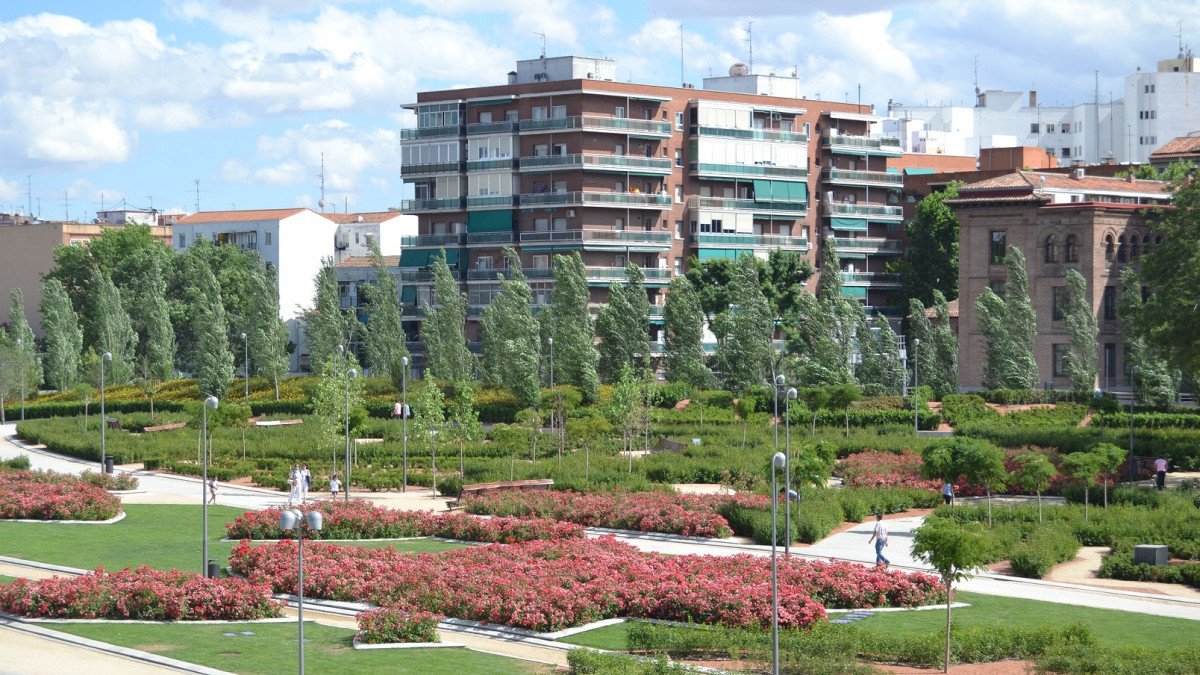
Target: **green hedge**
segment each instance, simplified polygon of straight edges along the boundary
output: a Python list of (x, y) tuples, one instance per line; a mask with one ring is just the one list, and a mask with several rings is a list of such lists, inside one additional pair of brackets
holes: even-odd
[[(80, 416), (84, 415), (84, 403), (76, 401), (28, 403), (25, 409), (25, 419), (42, 419), (55, 417)], [(129, 412), (150, 412), (150, 400), (124, 400), (122, 401), (106, 401), (105, 410), (106, 414)], [(154, 406), (155, 412), (179, 412), (190, 410), (191, 406), (174, 401), (156, 400)], [(6, 406), (5, 411), (6, 417), (10, 422), (20, 418), (20, 408), (19, 404), (15, 406)], [(98, 415), (100, 408), (98, 396), (88, 407), (88, 415)]]
[[(1165, 429), (1200, 429), (1200, 414), (1188, 413), (1135, 412), (1133, 422), (1134, 428)], [(1129, 429), (1129, 412), (1112, 412), (1093, 415), (1092, 424), (1101, 427)]]
[(1013, 572), (1018, 576), (1030, 578), (1042, 578), (1057, 564), (1071, 560), (1075, 557), (1081, 545), (1079, 540), (1075, 538), (1070, 527), (1064, 524), (1058, 523), (1035, 529), (1011, 554), (1010, 561)]

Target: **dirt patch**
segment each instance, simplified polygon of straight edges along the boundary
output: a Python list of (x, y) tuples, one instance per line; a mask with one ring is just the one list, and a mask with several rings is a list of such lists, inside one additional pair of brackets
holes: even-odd
[[(952, 665), (949, 672), (955, 675), (1024, 675), (1035, 670), (1035, 664), (1031, 661), (1021, 661), (1012, 660), (989, 663), (964, 664)], [(928, 668), (905, 666), (871, 664), (882, 672), (898, 675), (911, 675), (943, 672), (941, 668)]]
[(162, 653), (172, 651), (180, 647), (177, 645), (166, 643), (149, 643), (147, 644), (141, 644), (134, 647), (135, 649), (153, 653)]
[(1004, 405), (992, 403), (985, 403), (988, 407), (996, 411), (1001, 415), (1013, 412), (1018, 412), (1039, 409), (1052, 409), (1056, 407), (1056, 404), (1049, 403), (1031, 404), (1018, 404)]
[(1056, 566), (1045, 576), (1044, 580), (1070, 583), (1115, 590), (1144, 593), (1174, 597), (1200, 599), (1200, 590), (1179, 584), (1152, 582), (1142, 582), (1101, 578), (1096, 575), (1103, 557), (1109, 551), (1109, 547), (1082, 547), (1075, 559)]

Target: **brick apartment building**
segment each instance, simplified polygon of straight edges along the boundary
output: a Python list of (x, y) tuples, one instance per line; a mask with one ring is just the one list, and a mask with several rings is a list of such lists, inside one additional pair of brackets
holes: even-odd
[(1148, 230), (1146, 206), (1168, 204), (1171, 195), (1163, 182), (1087, 175), (1085, 168), (1074, 168), (1068, 174), (1037, 171), (1019, 171), (968, 184), (959, 191), (959, 198), (949, 202), (958, 214), (960, 229), (959, 287), (959, 389), (979, 389), (984, 347), (974, 301), (987, 286), (1003, 296), (1006, 269), (1002, 262), (1009, 246), (1017, 246), (1026, 257), (1030, 294), (1037, 318), (1035, 353), (1040, 382), (1056, 389), (1071, 386), (1063, 368), (1069, 341), (1061, 316), (1066, 271), (1075, 268), (1087, 279), (1090, 304), (1099, 319), (1098, 354), (1099, 387), (1110, 391), (1129, 388), (1123, 348), (1118, 337), (1117, 303), (1121, 270), (1160, 243)]

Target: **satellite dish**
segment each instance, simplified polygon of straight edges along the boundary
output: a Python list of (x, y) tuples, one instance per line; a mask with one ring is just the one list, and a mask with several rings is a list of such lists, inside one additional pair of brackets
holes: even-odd
[(318, 203), (318, 207), (323, 209), (325, 206), (325, 202), (322, 200), (321, 199)]
[(749, 75), (749, 69), (746, 64), (739, 62), (734, 64), (730, 67), (728, 72), (730, 76), (735, 77)]

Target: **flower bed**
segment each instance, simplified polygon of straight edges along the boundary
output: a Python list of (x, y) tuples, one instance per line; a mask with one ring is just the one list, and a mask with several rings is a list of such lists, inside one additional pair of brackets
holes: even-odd
[(599, 527), (706, 537), (728, 537), (733, 533), (726, 520), (717, 511), (732, 502), (758, 508), (767, 508), (771, 502), (768, 495), (685, 495), (667, 492), (641, 492), (590, 494), (562, 491), (531, 492), (521, 491), (498, 491), (463, 498), (463, 508), (469, 513), (530, 518), (538, 517), (575, 523), (588, 527)]
[[(838, 470), (846, 487), (896, 487), (925, 489), (941, 494), (941, 481), (924, 478), (921, 474), (922, 458), (916, 451), (905, 449), (898, 453), (868, 450), (852, 454), (839, 461)], [(982, 492), (970, 487), (961, 478), (955, 485), (955, 494), (962, 496), (982, 494)]]
[[(611, 538), (541, 541), (505, 546), (490, 546), (413, 556), (386, 549), (366, 549), (315, 543), (306, 548), (305, 593), (310, 597), (355, 601), (543, 631), (550, 631), (621, 616), (761, 628), (771, 624), (770, 560), (750, 555), (721, 556), (672, 556), (644, 552)], [(934, 603), (942, 597), (938, 580), (932, 576), (867, 568), (849, 563), (818, 563), (792, 558), (779, 561), (780, 625), (802, 629), (826, 617), (823, 602), (836, 607), (909, 606)], [(252, 547), (244, 541), (232, 551), (231, 567), (255, 583), (268, 584), (279, 592), (295, 592), (296, 577), (294, 543)]]
[(209, 620), (240, 621), (282, 616), (281, 605), (270, 599), (270, 588), (238, 579), (207, 579), (196, 574), (174, 571), (165, 572), (143, 566), (107, 574), (102, 567), (84, 576), (57, 577), (36, 581), (21, 579), (0, 587), (0, 611), (35, 618), (153, 620), (167, 621), (188, 620)]
[[(433, 536), (466, 541), (492, 543), (512, 543), (544, 539), (579, 538), (584, 537), (584, 529), (579, 525), (543, 519), (491, 518), (477, 518), (464, 513), (436, 513), (387, 509), (365, 502), (323, 502), (302, 507), (303, 512), (315, 510), (322, 512), (325, 518), (322, 531), (317, 532), (305, 530), (308, 539), (380, 539)], [(268, 509), (247, 512), (225, 525), (229, 539), (279, 539), (292, 538), (292, 534), (280, 532), (278, 525), (281, 509)]]
[(439, 615), (429, 612), (407, 610), (397, 607), (387, 607), (360, 613), (356, 616), (360, 632), (357, 637), (361, 643), (370, 644), (393, 643), (436, 643), (440, 641), (437, 630)]
[(107, 473), (100, 473), (89, 471), (83, 471), (79, 478), (84, 482), (106, 490), (115, 490), (120, 491), (136, 489), (139, 485), (139, 479), (130, 473), (125, 472)]
[(0, 471), (0, 519), (65, 520), (107, 520), (116, 516), (120, 510), (120, 500), (103, 489), (87, 483), (74, 476), (52, 472), (32, 471)]

